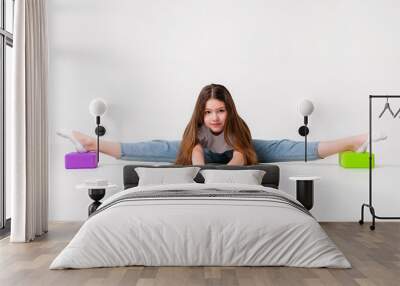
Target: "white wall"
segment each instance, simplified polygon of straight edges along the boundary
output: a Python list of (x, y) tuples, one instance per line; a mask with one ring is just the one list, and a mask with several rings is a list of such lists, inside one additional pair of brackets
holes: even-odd
[[(179, 139), (190, 117), (197, 95), (203, 86), (210, 83), (220, 83), (226, 85), (233, 95), (239, 112), (249, 125), (254, 138), (273, 139), (286, 138), (302, 140), (296, 131), (303, 121), (296, 108), (301, 98), (311, 98), (316, 108), (310, 119), (310, 140), (328, 140), (368, 131), (368, 94), (400, 94), (400, 32), (400, 1), (336, 1), (287, 0), (279, 1), (210, 1), (167, 1), (49, 0), (50, 74), (49, 102), (51, 162), (50, 185), (50, 220), (84, 220), (90, 200), (85, 192), (74, 190), (75, 185), (90, 177), (103, 177), (122, 185), (122, 165), (129, 163), (102, 156), (103, 167), (96, 170), (64, 170), (63, 155), (72, 150), (70, 145), (53, 134), (59, 128), (70, 128), (93, 134), (95, 120), (89, 115), (88, 104), (92, 98), (101, 97), (108, 101), (109, 109), (103, 120), (107, 133), (104, 139), (130, 142), (153, 139)], [(291, 175), (302, 174), (320, 175), (324, 178), (317, 184), (316, 205), (312, 212), (320, 220), (358, 220), (361, 203), (368, 198), (368, 178), (366, 170), (345, 170), (337, 166), (337, 156), (315, 162), (282, 164), (281, 188), (294, 193), (294, 184), (286, 178)], [(398, 147), (400, 136), (398, 129), (400, 119), (377, 119), (377, 114), (385, 103), (381, 101), (376, 104), (374, 127), (386, 131), (391, 138), (375, 148), (378, 165), (374, 197), (378, 215), (397, 215), (400, 193), (397, 187), (396, 175), (400, 154)], [(392, 105), (400, 109), (400, 99)]]

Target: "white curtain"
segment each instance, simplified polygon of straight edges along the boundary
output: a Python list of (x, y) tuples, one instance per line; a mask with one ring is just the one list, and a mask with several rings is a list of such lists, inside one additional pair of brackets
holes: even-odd
[(47, 24), (47, 13), (46, 0), (15, 0), (14, 35), (14, 45), (13, 50), (14, 56), (13, 85), (10, 106), (11, 104), (10, 157), (11, 219), (11, 231), (10, 242), (26, 242), (30, 241), (46, 232), (48, 228), (48, 164), (47, 105), (48, 63)]

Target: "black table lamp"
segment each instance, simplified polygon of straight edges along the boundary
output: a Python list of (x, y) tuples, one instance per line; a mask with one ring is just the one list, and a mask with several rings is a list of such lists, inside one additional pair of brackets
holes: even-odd
[(298, 131), (300, 135), (305, 137), (305, 162), (307, 162), (307, 136), (309, 133), (309, 128), (307, 127), (308, 123), (308, 116), (313, 112), (314, 108), (314, 107), (313, 103), (309, 100), (306, 99), (302, 101), (299, 106), (299, 112), (301, 113), (304, 118), (304, 125), (299, 128)]
[(105, 135), (106, 131), (104, 127), (100, 125), (100, 117), (105, 113), (107, 109), (107, 105), (105, 101), (99, 98), (96, 98), (90, 102), (89, 109), (90, 113), (96, 118), (96, 123), (97, 127), (95, 129), (95, 133), (97, 136), (97, 164), (99, 161), (99, 137)]

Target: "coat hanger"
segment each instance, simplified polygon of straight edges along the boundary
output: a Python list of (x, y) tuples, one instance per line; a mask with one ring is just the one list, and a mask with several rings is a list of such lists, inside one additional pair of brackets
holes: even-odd
[(400, 107), (399, 110), (395, 113), (394, 117), (396, 118), (400, 112)]
[[(396, 117), (390, 106), (389, 101), (387, 96), (386, 100), (387, 98), (387, 102), (386, 102), (383, 110), (379, 116), (380, 119), (386, 111), (386, 110), (390, 110), (388, 111), (393, 115), (391, 116)], [(398, 114), (400, 110), (396, 113), (396, 115)]]

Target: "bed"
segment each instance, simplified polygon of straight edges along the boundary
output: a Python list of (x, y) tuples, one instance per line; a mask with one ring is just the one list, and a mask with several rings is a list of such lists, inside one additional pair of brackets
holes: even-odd
[(109, 267), (136, 265), (153, 266), (277, 266), (310, 267), (351, 268), (350, 263), (325, 232), (313, 216), (292, 196), (279, 189), (279, 167), (270, 163), (250, 166), (202, 165), (201, 170), (247, 170), (252, 169), (265, 171), (260, 185), (225, 183), (204, 183), (204, 178), (199, 172), (192, 183), (143, 186), (138, 185), (139, 177), (135, 169), (139, 167), (158, 168), (181, 168), (174, 165), (162, 166), (128, 165), (123, 168), (124, 190), (106, 199), (96, 212), (85, 222), (71, 241), (52, 262), (50, 269)]

